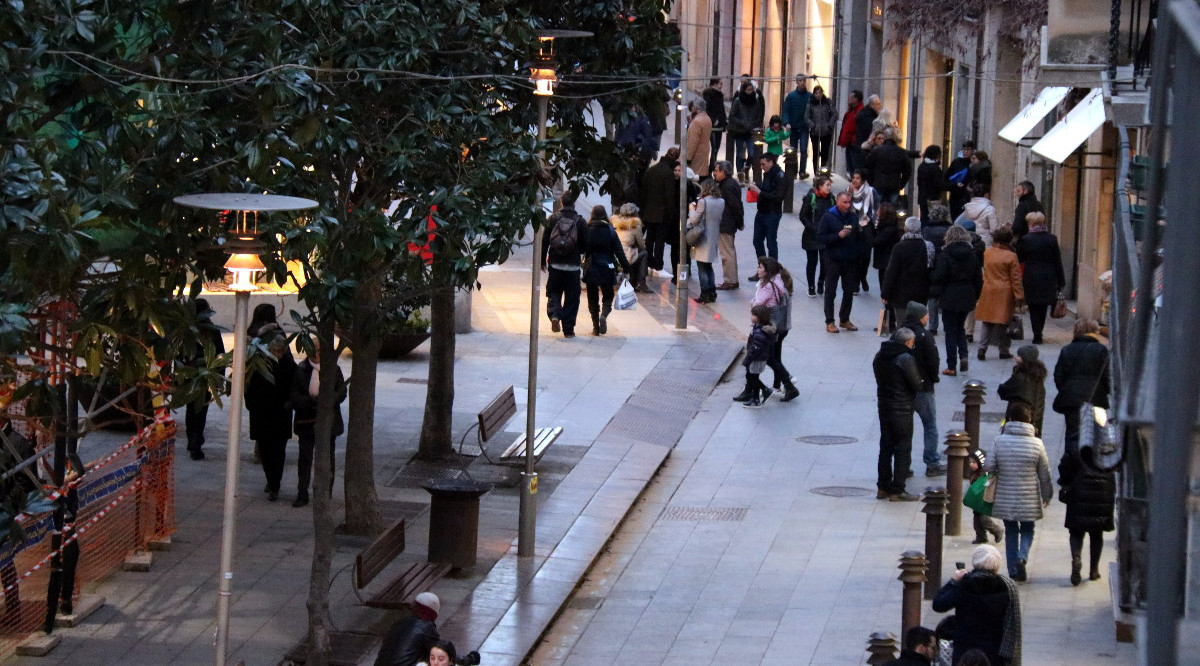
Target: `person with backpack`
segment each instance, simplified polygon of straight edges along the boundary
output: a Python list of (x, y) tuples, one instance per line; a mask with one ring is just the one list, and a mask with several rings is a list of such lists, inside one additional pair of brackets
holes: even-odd
[(616, 267), (618, 263), (625, 274), (630, 274), (630, 267), (616, 231), (610, 223), (604, 206), (599, 205), (594, 207), (586, 226), (586, 248), (587, 266), (583, 274), (583, 281), (587, 286), (588, 307), (593, 325), (593, 335), (598, 336), (607, 334), (607, 316), (611, 312), (617, 278)]
[(564, 338), (573, 338), (579, 304), (581, 289), (580, 283), (581, 255), (587, 251), (587, 224), (575, 209), (578, 193), (572, 190), (566, 190), (560, 199), (561, 209), (548, 218), (548, 229), (544, 243), (542, 269), (547, 272), (547, 314), (554, 332), (562, 331)]
[(823, 260), (824, 247), (817, 239), (818, 226), (825, 213), (835, 205), (832, 193), (832, 182), (829, 177), (819, 175), (814, 177), (811, 191), (804, 196), (799, 216), (803, 226), (802, 245), (807, 257), (806, 268), (806, 275), (809, 297), (815, 297), (819, 294), (824, 294), (824, 282), (825, 278)]

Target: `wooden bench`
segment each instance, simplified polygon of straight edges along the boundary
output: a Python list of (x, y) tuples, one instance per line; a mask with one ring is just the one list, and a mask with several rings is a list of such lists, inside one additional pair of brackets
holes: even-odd
[[(480, 449), (486, 454), (484, 446), (517, 412), (513, 386), (509, 385), (478, 414), (478, 433)], [(549, 447), (563, 432), (563, 427), (535, 429), (533, 451), (535, 460), (539, 460)], [(526, 453), (526, 434), (522, 433), (500, 456), (498, 460), (499, 464), (514, 465), (524, 464)]]
[[(450, 565), (425, 562), (417, 562), (408, 567), (381, 589), (362, 601), (366, 606), (389, 609), (402, 609), (410, 598), (431, 588), (433, 584), (450, 570)], [(400, 520), (389, 527), (379, 537), (356, 556), (353, 574), (353, 581), (356, 593), (363, 589), (405, 550), (405, 520)]]

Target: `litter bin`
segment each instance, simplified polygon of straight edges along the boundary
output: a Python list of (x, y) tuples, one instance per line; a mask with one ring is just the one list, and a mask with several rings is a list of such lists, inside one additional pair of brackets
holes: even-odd
[(492, 485), (465, 479), (436, 479), (423, 484), (423, 488), (432, 495), (428, 547), (428, 562), (445, 563), (457, 568), (471, 567), (476, 564), (479, 514), (479, 498), (492, 489)]

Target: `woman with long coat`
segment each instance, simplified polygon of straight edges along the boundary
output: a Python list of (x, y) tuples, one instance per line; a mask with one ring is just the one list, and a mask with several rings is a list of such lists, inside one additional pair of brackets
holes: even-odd
[(1042, 344), (1044, 327), (1049, 309), (1056, 303), (1059, 294), (1066, 284), (1059, 243), (1056, 237), (1047, 231), (1044, 213), (1032, 212), (1025, 217), (1030, 231), (1017, 242), (1016, 249), (1018, 259), (1023, 267), (1023, 286), (1031, 324), (1033, 344)]
[(264, 372), (254, 372), (248, 379), (244, 398), (249, 414), (250, 437), (255, 441), (265, 476), (268, 499), (273, 502), (277, 501), (286, 457), (286, 445), (293, 432), (293, 415), (289, 399), (294, 375), (297, 367), (284, 336), (278, 335), (272, 337), (267, 344), (269, 377)]
[(999, 573), (1001, 557), (997, 549), (990, 545), (980, 545), (972, 552), (970, 569), (958, 569), (936, 594), (932, 602), (932, 610), (943, 613), (954, 609), (953, 648), (952, 664), (961, 664), (965, 654), (972, 651), (983, 651), (992, 666), (1019, 666), (1022, 622), (1019, 593), (1012, 581)]
[(1012, 359), (1010, 351), (1011, 341), (1007, 334), (1007, 328), (1019, 303), (1024, 300), (1024, 291), (1019, 260), (1011, 245), (1013, 238), (1011, 230), (1006, 226), (994, 232), (992, 246), (985, 251), (983, 266), (983, 287), (976, 309), (976, 319), (983, 324), (983, 333), (977, 355), (980, 361), (985, 360), (989, 344), (995, 344), (1000, 348), (999, 359)]
[(944, 330), (947, 368), (942, 372), (947, 376), (956, 376), (959, 369), (966, 372), (968, 368), (968, 348), (964, 326), (968, 316), (975, 306), (983, 287), (982, 267), (972, 244), (972, 235), (963, 227), (954, 224), (945, 232), (943, 249), (938, 255), (931, 278), (931, 295), (936, 292)]
[(1065, 417), (1065, 453), (1077, 453), (1081, 424), (1081, 408), (1085, 403), (1104, 408), (1109, 407), (1109, 351), (1099, 339), (1099, 327), (1097, 321), (1090, 319), (1078, 319), (1074, 326), (1074, 339), (1061, 351), (1054, 370), (1054, 383), (1058, 392), (1052, 404), (1052, 409)]
[(604, 206), (600, 205), (594, 207), (587, 225), (588, 235), (586, 245), (587, 268), (582, 278), (587, 287), (587, 299), (593, 325), (593, 335), (599, 336), (607, 333), (607, 316), (611, 312), (614, 295), (614, 288), (617, 278), (617, 264), (627, 275), (630, 270), (624, 251), (615, 230), (610, 223)]
[(1010, 377), (997, 388), (997, 396), (1008, 403), (1008, 411), (1018, 404), (1022, 404), (1029, 408), (1037, 436), (1041, 437), (1043, 421), (1046, 391), (1045, 380), (1048, 375), (1048, 370), (1039, 357), (1038, 347), (1031, 345), (1024, 345), (1017, 350), (1015, 364)]
[(1110, 470), (1101, 469), (1095, 460), (1092, 447), (1083, 447), (1077, 455), (1064, 455), (1059, 464), (1060, 500), (1067, 504), (1064, 526), (1069, 530), (1069, 543), (1072, 559), (1071, 582), (1075, 587), (1082, 582), (1081, 569), (1082, 565), (1081, 556), (1084, 535), (1089, 536), (1089, 580), (1100, 580), (1099, 563), (1103, 548), (1103, 532), (1114, 530), (1114, 499), (1116, 488), (1114, 473)]
[(703, 226), (703, 237), (698, 244), (690, 248), (692, 257), (697, 263), (697, 273), (701, 289), (700, 297), (696, 299), (698, 303), (713, 303), (717, 298), (717, 293), (713, 263), (718, 257), (718, 246), (720, 230), (720, 222), (724, 213), (725, 203), (720, 191), (720, 185), (716, 180), (710, 179), (702, 183), (700, 189), (700, 198), (689, 205), (688, 227)]
[(1034, 523), (1042, 518), (1053, 493), (1053, 488), (1048, 459), (1042, 440), (1036, 436), (1028, 408), (1022, 405), (1014, 405), (1009, 418), (987, 456), (984, 470), (996, 473), (996, 488), (992, 516), (1003, 521), (1006, 529), (1006, 555), (1009, 576), (1018, 582), (1027, 580), (1026, 566), (1034, 535)]
[[(863, 227), (868, 245), (873, 251), (873, 265), (876, 269), (881, 291), (886, 271), (890, 261), (893, 249), (900, 242), (902, 233), (899, 216), (893, 205), (889, 203), (882, 203), (880, 207), (876, 222)], [(892, 331), (897, 329), (896, 314), (897, 308), (886, 308), (887, 316), (886, 320), (887, 330)]]

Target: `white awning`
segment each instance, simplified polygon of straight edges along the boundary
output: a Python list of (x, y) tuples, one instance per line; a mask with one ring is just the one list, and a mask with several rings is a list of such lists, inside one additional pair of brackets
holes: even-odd
[(1014, 144), (1018, 143), (1023, 139), (1044, 119), (1047, 114), (1060, 104), (1070, 92), (1071, 87), (1047, 87), (1040, 92), (1035, 100), (1021, 110), (998, 134), (1000, 138)]
[(1106, 118), (1102, 90), (1095, 88), (1032, 147), (1033, 152), (1060, 164), (1066, 159), (1104, 123)]

